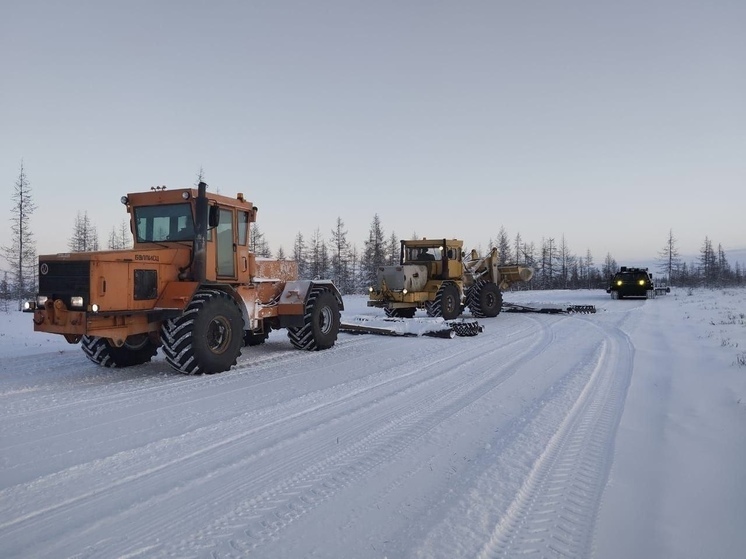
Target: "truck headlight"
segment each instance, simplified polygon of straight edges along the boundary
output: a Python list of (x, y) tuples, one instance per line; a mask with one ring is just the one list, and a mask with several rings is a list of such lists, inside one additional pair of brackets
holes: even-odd
[(403, 289), (402, 293), (404, 294), (402, 295), (406, 295), (408, 292), (408, 290), (407, 289)]
[(25, 301), (23, 304), (23, 309), (24, 311), (28, 311), (35, 310), (36, 305), (35, 302), (31, 301)]
[(84, 301), (83, 302), (83, 297), (78, 296), (75, 296), (71, 297), (70, 302), (72, 307), (83, 307)]
[(99, 306), (95, 303), (91, 305), (91, 312), (96, 313), (99, 311)]
[(374, 290), (374, 289), (373, 287), (369, 287), (369, 291), (371, 294)]
[(639, 282), (638, 282), (640, 286), (646, 285), (645, 284), (645, 280), (639, 280)]
[(617, 280), (616, 284), (618, 285), (616, 286), (622, 286), (623, 283), (622, 280)]

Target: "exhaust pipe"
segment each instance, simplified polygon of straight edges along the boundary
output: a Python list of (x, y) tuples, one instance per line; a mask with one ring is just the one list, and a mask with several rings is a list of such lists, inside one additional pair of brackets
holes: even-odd
[(195, 236), (193, 244), (192, 267), (192, 280), (203, 284), (206, 280), (206, 243), (208, 223), (208, 201), (206, 195), (207, 184), (201, 181), (198, 185), (198, 195), (196, 199), (195, 210)]

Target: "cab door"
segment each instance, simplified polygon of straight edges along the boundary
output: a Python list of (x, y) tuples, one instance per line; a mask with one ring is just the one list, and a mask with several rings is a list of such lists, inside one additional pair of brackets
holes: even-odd
[(220, 217), (216, 230), (216, 252), (217, 264), (216, 268), (218, 277), (224, 279), (236, 279), (236, 251), (234, 210), (222, 207), (219, 209)]

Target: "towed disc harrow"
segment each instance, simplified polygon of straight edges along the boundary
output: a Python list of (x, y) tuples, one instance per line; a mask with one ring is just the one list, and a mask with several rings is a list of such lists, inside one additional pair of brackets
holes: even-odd
[(573, 305), (565, 306), (549, 304), (535, 304), (523, 305), (508, 303), (503, 303), (502, 310), (506, 312), (527, 313), (560, 314), (592, 314), (596, 313), (596, 309), (594, 305)]
[(477, 336), (484, 328), (474, 319), (461, 319), (445, 320), (440, 317), (427, 317), (405, 318), (392, 317), (386, 318), (367, 316), (356, 316), (341, 322), (339, 331), (355, 334), (370, 334), (411, 337), (422, 336), (445, 338)]
[[(445, 320), (441, 317), (383, 317), (364, 315), (341, 320), (340, 331), (355, 334), (375, 334), (379, 335), (411, 337), (423, 336), (443, 338), (466, 337), (476, 336), (485, 330), (476, 319), (462, 318)], [(554, 314), (592, 314), (597, 312), (594, 305), (573, 305), (565, 306), (549, 304), (522, 305), (509, 303), (502, 303), (503, 312)]]

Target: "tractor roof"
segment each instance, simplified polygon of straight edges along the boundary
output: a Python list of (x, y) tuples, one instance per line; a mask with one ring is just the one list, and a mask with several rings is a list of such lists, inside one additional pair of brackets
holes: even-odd
[(457, 248), (461, 249), (463, 246), (463, 241), (455, 239), (433, 238), (430, 239), (425, 238), (421, 239), (405, 240), (400, 241), (407, 247), (439, 247), (444, 245), (448, 247)]
[[(186, 200), (196, 199), (198, 194), (197, 189), (180, 189), (168, 190), (164, 187), (155, 187), (149, 191), (127, 194), (126, 199), (126, 203), (130, 206), (135, 206), (182, 203)], [(207, 195), (208, 200), (213, 201), (225, 206), (231, 206), (241, 208), (249, 211), (255, 208), (252, 203), (244, 199), (243, 194), (239, 193), (233, 198), (219, 194), (208, 192)]]

